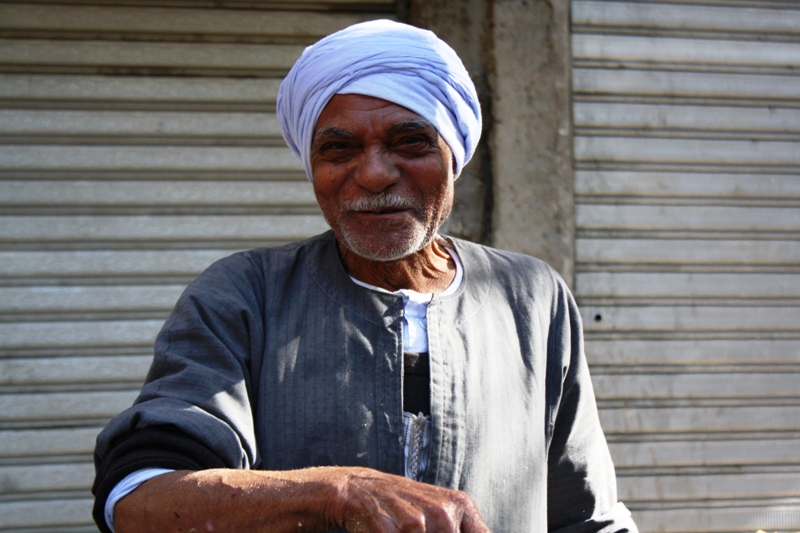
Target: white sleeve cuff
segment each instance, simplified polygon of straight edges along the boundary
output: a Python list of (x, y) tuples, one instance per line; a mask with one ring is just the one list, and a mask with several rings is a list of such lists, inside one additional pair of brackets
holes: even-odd
[(139, 470), (130, 474), (121, 480), (113, 489), (110, 493), (105, 503), (104, 512), (105, 520), (109, 528), (114, 532), (114, 508), (117, 502), (147, 480), (162, 474), (173, 471), (169, 469), (153, 468)]

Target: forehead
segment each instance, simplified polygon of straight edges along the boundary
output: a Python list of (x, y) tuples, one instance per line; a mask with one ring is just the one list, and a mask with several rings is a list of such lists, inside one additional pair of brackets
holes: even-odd
[(384, 127), (407, 121), (415, 121), (422, 125), (431, 126), (430, 123), (414, 112), (402, 106), (382, 99), (369, 96), (353, 94), (337, 94), (332, 97), (318, 117), (315, 129), (315, 136), (327, 128), (341, 128), (352, 130), (361, 127)]

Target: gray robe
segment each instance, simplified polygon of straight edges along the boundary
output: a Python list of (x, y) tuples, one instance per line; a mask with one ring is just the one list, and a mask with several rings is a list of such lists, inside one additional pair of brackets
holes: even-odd
[[(99, 436), (96, 451), (96, 519), (112, 486), (128, 473), (142, 467), (290, 469), (321, 465), (365, 466), (400, 475), (404, 474), (402, 406), (402, 298), (366, 289), (352, 282), (342, 267), (331, 231), (303, 242), (235, 254), (214, 264), (187, 288), (156, 340), (154, 363), (135, 405), (115, 418)], [(582, 328), (576, 304), (564, 283), (550, 267), (535, 258), (450, 239), (464, 266), (463, 284), (454, 295), (433, 298), (427, 312), (431, 382), (432, 443), (425, 482), (468, 492), (494, 533), (565, 531), (637, 531), (625, 507), (617, 503), (615, 474), (599, 421), (583, 349)]]

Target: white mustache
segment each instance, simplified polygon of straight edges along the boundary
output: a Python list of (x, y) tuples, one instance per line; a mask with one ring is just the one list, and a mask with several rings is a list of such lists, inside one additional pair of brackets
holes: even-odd
[(417, 205), (409, 198), (394, 193), (382, 192), (359, 197), (355, 199), (345, 202), (345, 209), (358, 212), (362, 211), (369, 212), (376, 212), (392, 210), (417, 209)]

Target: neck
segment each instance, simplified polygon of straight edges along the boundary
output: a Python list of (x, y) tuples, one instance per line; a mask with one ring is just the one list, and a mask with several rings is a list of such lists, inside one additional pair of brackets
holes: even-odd
[(446, 242), (442, 237), (436, 236), (427, 246), (415, 253), (397, 260), (384, 262), (369, 260), (357, 255), (339, 243), (339, 249), (343, 264), (348, 274), (358, 280), (393, 292), (400, 289), (408, 289), (423, 293), (443, 292), (454, 280), (456, 272), (455, 263), (445, 248)]

